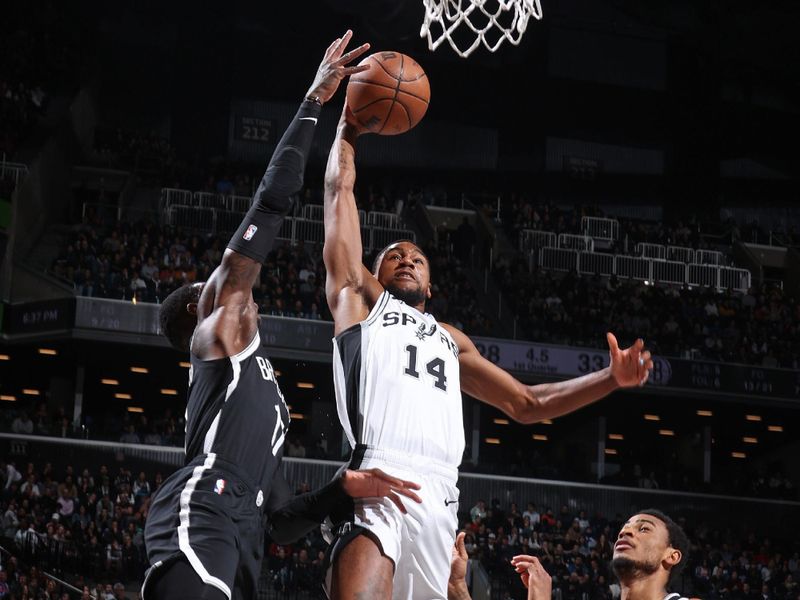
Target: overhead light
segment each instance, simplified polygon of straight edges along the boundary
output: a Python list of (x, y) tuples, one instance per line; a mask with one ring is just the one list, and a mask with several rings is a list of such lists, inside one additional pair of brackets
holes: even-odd
[(306, 418), (304, 414), (298, 413), (290, 413), (290, 418), (296, 420), (303, 420)]
[(759, 440), (755, 437), (746, 436), (742, 438), (743, 442), (751, 444), (757, 444)]
[(131, 394), (125, 393), (115, 393), (114, 396), (115, 398), (120, 399), (131, 400), (132, 398)]
[(119, 381), (116, 379), (107, 378), (103, 378), (102, 380), (101, 378), (101, 384), (108, 385), (112, 385), (114, 386), (119, 385)]
[(644, 414), (644, 419), (648, 421), (660, 421), (660, 417), (659, 415), (649, 414)]
[(782, 432), (784, 431), (783, 426), (779, 425), (769, 425), (768, 427), (768, 431), (773, 432)]
[(550, 419), (544, 419), (538, 422), (540, 424), (548, 425), (552, 425), (553, 423), (554, 422)]
[(675, 432), (673, 430), (665, 429), (659, 429), (659, 434), (663, 436), (674, 436)]
[(10, 359), (10, 355), (6, 354), (0, 354), (0, 361), (9, 361)]
[(17, 400), (16, 396), (12, 395), (0, 395), (0, 401), (15, 401)]
[(144, 408), (140, 407), (133, 406), (129, 406), (128, 408), (127, 406), (127, 411), (131, 413), (144, 413)]
[(758, 422), (762, 421), (762, 417), (759, 415), (755, 415), (750, 414), (746, 415), (746, 420), (749, 421), (754, 422)]
[(536, 441), (548, 441), (548, 436), (544, 434), (532, 434), (532, 439)]
[(623, 434), (622, 434), (610, 433), (612, 434), (608, 434), (608, 439), (613, 440), (624, 440), (624, 438)]
[(162, 388), (159, 392), (163, 395), (169, 395), (173, 396), (178, 395), (178, 394), (177, 390), (168, 388)]
[(746, 458), (746, 454), (743, 452), (732, 452), (731, 455), (733, 458), (737, 458), (742, 459)]
[(700, 409), (702, 410), (697, 410), (696, 413), (698, 416), (709, 417), (713, 416), (713, 412), (710, 410), (704, 410)]
[(495, 424), (502, 425), (509, 425), (509, 421), (508, 419), (500, 418), (496, 418), (492, 420)]
[(31, 388), (25, 388), (21, 390), (24, 395), (40, 396), (40, 390)]
[(297, 382), (296, 387), (302, 389), (314, 389), (315, 387), (314, 383), (306, 382)]
[(190, 368), (191, 367), (191, 363), (187, 361), (181, 361), (178, 363), (180, 367), (186, 368)]
[(54, 356), (57, 355), (57, 350), (48, 348), (39, 348), (38, 351), (39, 354), (46, 355)]
[(618, 453), (618, 451), (616, 449), (612, 448), (606, 448), (604, 451), (605, 454), (610, 455), (617, 455)]
[(501, 442), (499, 438), (485, 438), (485, 443), (490, 444), (499, 445)]
[(149, 369), (145, 367), (132, 366), (131, 368), (130, 366), (130, 371), (136, 373), (145, 374), (149, 373)]

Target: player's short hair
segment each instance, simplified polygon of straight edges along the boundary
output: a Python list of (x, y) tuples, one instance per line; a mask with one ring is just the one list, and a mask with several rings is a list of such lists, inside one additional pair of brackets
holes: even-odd
[(681, 551), (681, 560), (671, 568), (669, 578), (669, 583), (673, 583), (683, 570), (688, 560), (688, 554), (690, 547), (690, 543), (687, 535), (679, 525), (663, 512), (657, 509), (640, 510), (637, 514), (646, 514), (657, 518), (665, 524), (668, 534), (668, 544), (673, 548)]
[(373, 262), (372, 269), (372, 274), (377, 274), (378, 271), (383, 258), (385, 254), (391, 247), (401, 243), (409, 243), (415, 246), (417, 249), (426, 259), (430, 264), (430, 261), (424, 251), (413, 240), (405, 239), (401, 239), (392, 242), (384, 247), (376, 256)]
[(191, 338), (197, 322), (197, 317), (186, 310), (187, 304), (198, 302), (202, 288), (200, 285), (186, 284), (169, 294), (162, 303), (159, 312), (159, 322), (161, 331), (169, 341), (172, 346), (178, 350), (185, 352), (189, 351)]

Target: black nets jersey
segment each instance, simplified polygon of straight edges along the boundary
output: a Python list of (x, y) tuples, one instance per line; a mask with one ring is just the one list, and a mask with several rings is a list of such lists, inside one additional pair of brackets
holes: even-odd
[(205, 361), (191, 356), (189, 392), (186, 413), (186, 464), (191, 464), (199, 455), (211, 455), (238, 466), (249, 478), (251, 482), (266, 491), (282, 459), (284, 438), (289, 425), (289, 412), (259, 333), (258, 332), (248, 347), (235, 356)]

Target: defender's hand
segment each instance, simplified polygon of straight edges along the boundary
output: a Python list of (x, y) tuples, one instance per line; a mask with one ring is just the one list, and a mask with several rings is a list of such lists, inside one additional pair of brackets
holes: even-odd
[(413, 482), (403, 480), (389, 475), (377, 468), (365, 470), (346, 470), (342, 476), (341, 485), (345, 492), (353, 498), (374, 497), (386, 497), (396, 504), (403, 514), (407, 512), (402, 503), (400, 496), (404, 496), (418, 503), (422, 502), (421, 498), (412, 490), (419, 490), (420, 486)]
[(608, 331), (607, 336), (610, 358), (610, 372), (617, 384), (622, 387), (642, 386), (646, 382), (653, 367), (653, 363), (650, 352), (644, 349), (644, 341), (640, 338), (629, 348), (621, 350), (618, 345), (617, 338)]
[(315, 77), (314, 81), (307, 92), (307, 96), (317, 97), (323, 105), (333, 96), (342, 80), (352, 74), (368, 70), (370, 65), (354, 66), (345, 66), (350, 62), (364, 54), (370, 47), (368, 42), (345, 54), (344, 50), (352, 37), (352, 31), (348, 30), (343, 37), (336, 39), (327, 49)]
[(520, 575), (522, 582), (528, 590), (527, 600), (550, 600), (552, 596), (552, 578), (543, 567), (538, 558), (527, 555), (517, 555), (512, 558), (511, 564)]

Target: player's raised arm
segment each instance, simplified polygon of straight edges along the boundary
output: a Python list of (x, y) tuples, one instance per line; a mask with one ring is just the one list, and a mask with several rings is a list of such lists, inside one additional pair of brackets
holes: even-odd
[(529, 386), (520, 382), (507, 372), (482, 357), (472, 341), (462, 332), (451, 326), (446, 326), (459, 347), (459, 364), (461, 372), (461, 387), (464, 392), (501, 410), (516, 421), (528, 424), (565, 415), (602, 398), (618, 388), (644, 385), (653, 366), (650, 352), (644, 349), (643, 341), (639, 340), (629, 348), (621, 350), (613, 334), (607, 334), (611, 363), (609, 367), (584, 376), (564, 381)]
[(252, 297), (252, 288), (285, 218), (302, 186), (306, 162), (322, 106), (333, 96), (342, 80), (349, 75), (368, 67), (344, 66), (365, 52), (369, 48), (366, 44), (346, 54), (343, 53), (353, 32), (348, 31), (328, 47), (306, 96), (294, 118), (279, 142), (256, 192), (250, 210), (231, 239), (221, 261), (205, 285), (198, 304), (198, 325), (192, 352), (203, 358), (215, 358), (234, 355), (244, 349), (254, 336), (257, 325), (257, 310)]
[(361, 234), (358, 212), (354, 192), (355, 176), (355, 144), (360, 132), (353, 119), (348, 117), (346, 105), (339, 123), (334, 141), (330, 151), (325, 176), (324, 210), (325, 236), (323, 255), (326, 270), (326, 297), (335, 322), (335, 334), (366, 317), (370, 307), (383, 290), (381, 286), (363, 265)]

